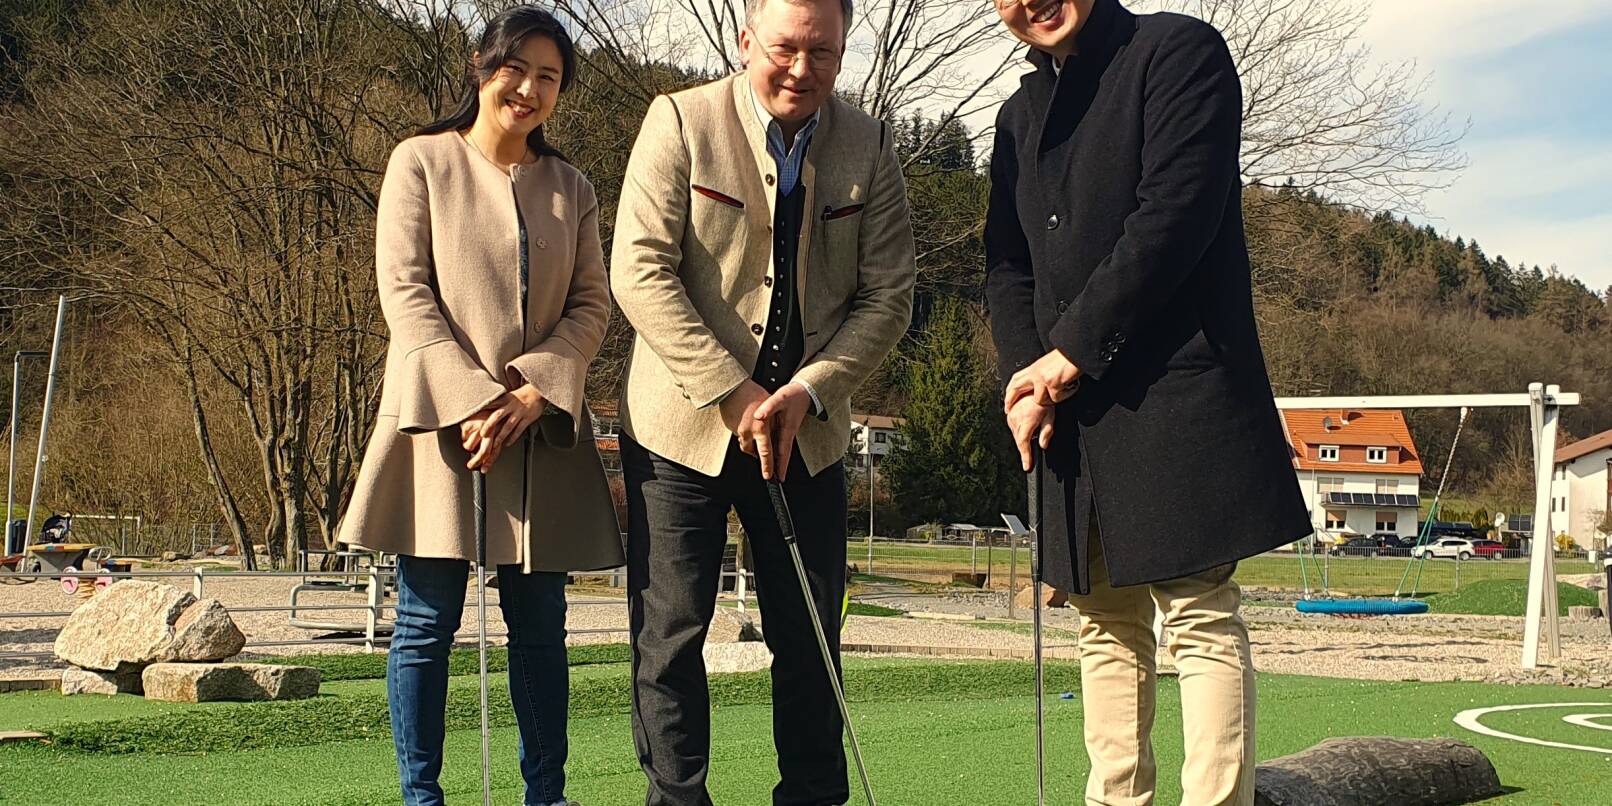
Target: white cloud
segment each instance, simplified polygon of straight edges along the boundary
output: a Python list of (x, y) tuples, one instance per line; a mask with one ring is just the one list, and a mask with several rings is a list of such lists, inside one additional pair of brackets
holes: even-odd
[(1394, 61), (1413, 59), (1424, 64), (1438, 64), (1504, 50), (1525, 43), (1535, 37), (1604, 17), (1612, 17), (1612, 5), (1603, 0), (1552, 0), (1540, 3), (1524, 3), (1513, 0), (1373, 0), (1362, 34), (1377, 56)]
[[(1510, 76), (1501, 56), (1535, 39), (1612, 19), (1612, 4), (1602, 0), (1554, 0), (1548, 3), (1524, 4), (1507, 0), (1374, 0), (1361, 35), (1376, 57), (1386, 61), (1412, 60), (1433, 76), (1426, 101), (1473, 123), (1465, 148), (1470, 163), (1454, 186), (1423, 200), (1436, 226), (1450, 234), (1478, 240), (1486, 252), (1545, 266), (1555, 264), (1597, 290), (1612, 285), (1612, 213), (1602, 189), (1612, 185), (1612, 141), (1601, 148), (1572, 145), (1552, 131), (1553, 114), (1541, 108), (1540, 90)], [(1518, 123), (1538, 122), (1519, 131)]]

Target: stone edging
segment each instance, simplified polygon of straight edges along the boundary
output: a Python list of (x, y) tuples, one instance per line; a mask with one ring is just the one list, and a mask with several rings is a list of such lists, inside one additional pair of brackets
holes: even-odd
[(61, 686), (61, 678), (59, 674), (54, 677), (7, 679), (0, 679), (0, 694), (23, 691), (59, 690)]

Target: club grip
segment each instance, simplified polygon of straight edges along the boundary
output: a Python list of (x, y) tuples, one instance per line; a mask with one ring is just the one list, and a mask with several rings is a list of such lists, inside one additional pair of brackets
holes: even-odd
[(487, 543), (486, 488), (486, 475), (478, 470), (470, 471), (473, 479), (474, 524), (476, 545), (476, 560), (478, 567), (484, 567), (486, 563)]
[(766, 481), (769, 496), (780, 531), (786, 543), (794, 541), (796, 536), (791, 516), (781, 483), (775, 480)]
[(1041, 485), (1045, 456), (1038, 444), (1032, 444), (1032, 469), (1027, 475), (1027, 512), (1029, 529), (1033, 532), (1038, 533), (1041, 523), (1041, 511), (1042, 506)]

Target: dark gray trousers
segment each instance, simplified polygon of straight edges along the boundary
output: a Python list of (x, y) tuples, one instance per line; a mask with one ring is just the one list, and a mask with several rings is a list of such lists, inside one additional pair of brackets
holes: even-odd
[[(846, 759), (841, 741), (843, 724), (826, 675), (789, 554), (783, 541), (756, 461), (732, 444), (720, 477), (706, 476), (650, 452), (625, 437), (621, 440), (628, 509), (627, 567), (633, 666), (633, 724), (636, 750), (648, 780), (647, 806), (712, 806), (707, 787), (711, 731), (710, 702), (702, 649), (715, 606), (730, 509), (735, 510), (748, 537), (765, 640), (774, 657), (771, 670), (774, 738), (780, 776), (772, 797), (774, 806), (834, 806), (849, 799)], [(817, 611), (837, 667), (839, 663), (839, 618), (845, 585), (846, 493), (843, 465), (838, 463), (811, 477), (796, 453), (784, 484)]]

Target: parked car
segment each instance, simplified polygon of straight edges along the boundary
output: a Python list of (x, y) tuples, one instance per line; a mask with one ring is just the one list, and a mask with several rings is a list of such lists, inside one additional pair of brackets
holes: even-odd
[(1381, 541), (1375, 536), (1350, 538), (1339, 544), (1334, 545), (1332, 549), (1333, 553), (1349, 556), (1357, 556), (1372, 557), (1380, 553), (1383, 547)]
[[(1503, 545), (1489, 541), (1474, 541), (1463, 538), (1451, 538), (1447, 537), (1438, 539), (1429, 544), (1412, 549), (1412, 556), (1420, 558), (1424, 556), (1435, 558), (1444, 558), (1468, 560), (1478, 556), (1497, 559), (1503, 549)], [(1481, 549), (1479, 543), (1485, 544)]]
[(1506, 550), (1505, 545), (1497, 541), (1489, 540), (1478, 540), (1473, 543), (1477, 556), (1493, 560), (1497, 560), (1502, 559)]
[(1369, 536), (1378, 541), (1380, 555), (1387, 556), (1409, 556), (1411, 549), (1417, 544), (1417, 538), (1413, 536), (1402, 536), (1394, 533), (1380, 532)]

